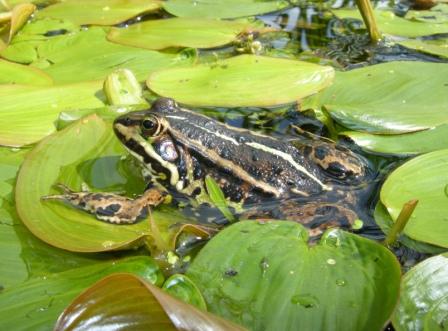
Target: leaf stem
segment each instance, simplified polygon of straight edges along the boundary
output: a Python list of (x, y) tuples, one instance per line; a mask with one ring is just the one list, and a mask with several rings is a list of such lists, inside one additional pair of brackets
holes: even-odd
[(374, 15), (372, 6), (370, 2), (370, 0), (356, 0), (356, 3), (359, 10), (363, 18), (364, 24), (365, 24), (367, 29), (372, 43), (377, 44), (381, 39), (381, 34), (379, 30), (378, 29)]
[(386, 246), (391, 246), (396, 242), (398, 237), (405, 227), (416, 207), (418, 200), (414, 199), (409, 201), (404, 204), (400, 213), (396, 220), (393, 224), (383, 243)]

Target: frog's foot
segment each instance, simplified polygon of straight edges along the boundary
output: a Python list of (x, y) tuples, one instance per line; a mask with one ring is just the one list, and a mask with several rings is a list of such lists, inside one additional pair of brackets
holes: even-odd
[(56, 195), (43, 196), (41, 200), (60, 200), (94, 215), (97, 219), (111, 223), (118, 224), (131, 224), (146, 217), (150, 206), (157, 206), (165, 199), (166, 193), (156, 189), (150, 189), (144, 192), (144, 194), (134, 199), (111, 193), (79, 192), (75, 192), (64, 185), (58, 184), (56, 187), (62, 191), (62, 194)]

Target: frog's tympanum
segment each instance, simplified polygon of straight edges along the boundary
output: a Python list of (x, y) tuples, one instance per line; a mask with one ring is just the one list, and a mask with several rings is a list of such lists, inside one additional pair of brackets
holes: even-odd
[(200, 203), (210, 202), (204, 184), (206, 176), (211, 176), (221, 188), (230, 205), (243, 213), (245, 218), (271, 218), (295, 220), (307, 226), (313, 236), (318, 235), (328, 227), (338, 226), (348, 228), (358, 217), (355, 207), (357, 200), (353, 188), (362, 187), (370, 170), (365, 160), (350, 151), (323, 140), (310, 140), (293, 142), (226, 125), (208, 117), (180, 107), (171, 99), (161, 98), (154, 103), (150, 110), (127, 113), (116, 119), (113, 125), (116, 135), (126, 148), (142, 165), (150, 182), (149, 189), (140, 197), (134, 200), (107, 193), (72, 192), (65, 189), (64, 194), (45, 198), (63, 199), (76, 206), (94, 214), (101, 220), (113, 223), (133, 223), (146, 215), (148, 206), (155, 206), (163, 200), (162, 188), (188, 196)]

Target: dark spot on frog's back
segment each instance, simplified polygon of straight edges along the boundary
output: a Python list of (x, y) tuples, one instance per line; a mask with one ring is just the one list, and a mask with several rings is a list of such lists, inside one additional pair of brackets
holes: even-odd
[(167, 98), (159, 98), (153, 103), (151, 107), (151, 111), (162, 112), (171, 112), (175, 110), (178, 107), (176, 103), (173, 99)]
[(111, 204), (104, 207), (100, 207), (97, 209), (97, 213), (98, 215), (109, 216), (113, 216), (121, 209), (121, 205), (119, 204)]

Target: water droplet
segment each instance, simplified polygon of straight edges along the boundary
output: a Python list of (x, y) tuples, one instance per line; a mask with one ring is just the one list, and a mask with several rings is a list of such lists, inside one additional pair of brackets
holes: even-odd
[(105, 248), (109, 248), (115, 244), (115, 242), (111, 241), (104, 241), (103, 243), (102, 241), (102, 246)]
[(394, 72), (394, 70), (389, 70), (389, 73), (393, 74)]
[(336, 264), (336, 260), (331, 258), (330, 258), (326, 260), (327, 264), (331, 265), (335, 265)]
[(359, 219), (356, 219), (353, 224), (352, 227), (353, 230), (358, 230), (362, 228), (363, 226), (363, 221)]
[(106, 6), (101, 9), (104, 11), (109, 11), (110, 9), (110, 7), (108, 6)]
[(402, 100), (402, 103), (405, 104), (406, 102), (406, 100)]
[(266, 272), (269, 267), (270, 266), (267, 258), (265, 257), (263, 257), (260, 262), (260, 267), (262, 271), (263, 275)]
[(312, 308), (317, 307), (318, 303), (318, 301), (314, 296), (306, 294), (302, 295), (296, 294), (297, 295), (293, 295), (290, 300), (292, 304), (298, 304), (303, 307), (306, 308)]
[(342, 279), (337, 279), (336, 281), (336, 285), (340, 286), (344, 286), (346, 285), (346, 281)]

